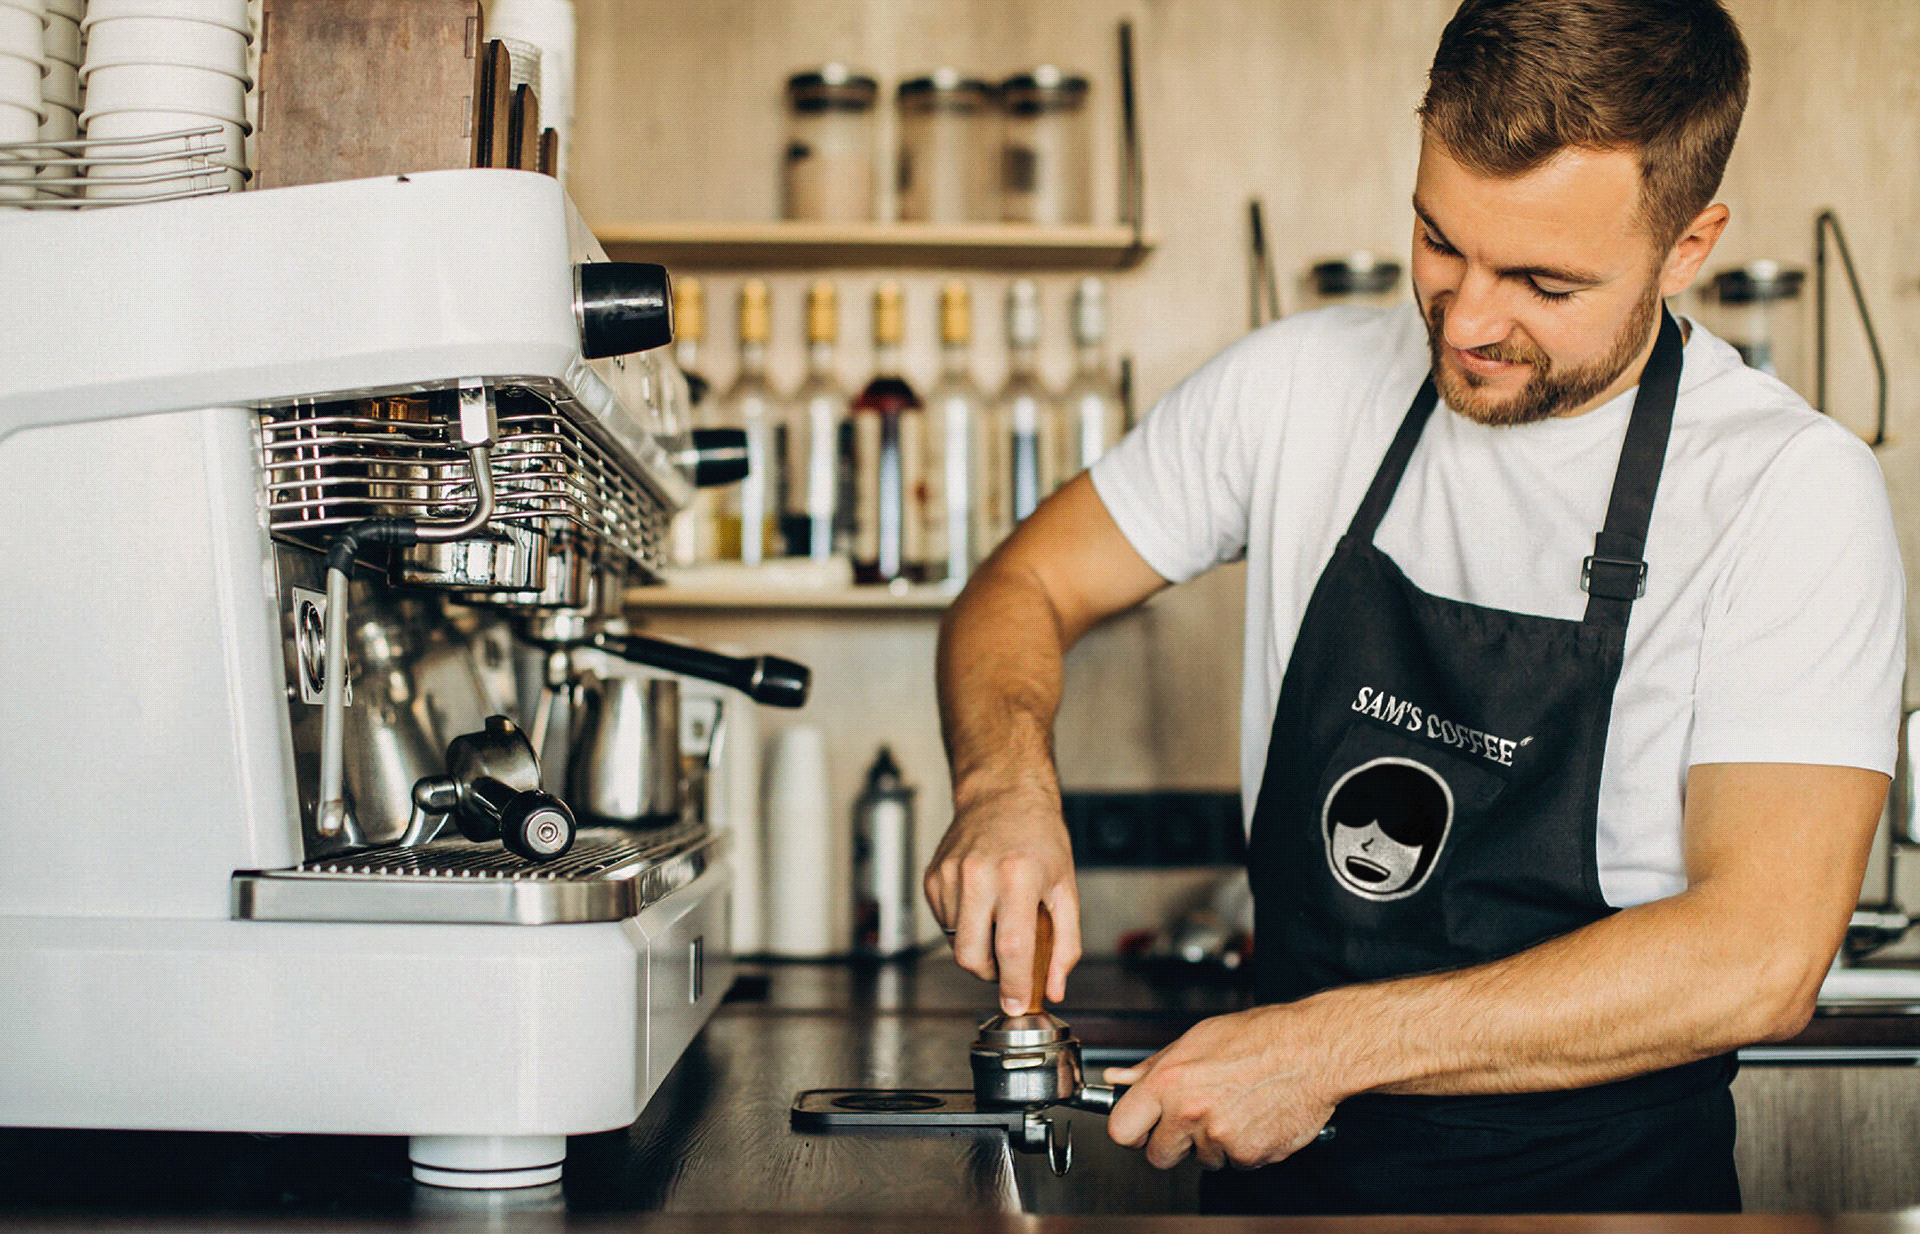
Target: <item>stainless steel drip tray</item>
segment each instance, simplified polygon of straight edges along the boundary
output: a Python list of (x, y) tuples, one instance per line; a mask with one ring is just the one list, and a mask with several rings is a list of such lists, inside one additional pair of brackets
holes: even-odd
[(527, 861), (497, 846), (452, 838), (410, 848), (383, 848), (319, 859), (286, 869), (235, 872), (231, 880), (233, 917), (265, 921), (534, 925), (615, 921), (629, 917), (691, 882), (726, 853), (727, 837), (700, 824), (683, 824), (648, 830), (608, 827), (582, 827), (568, 853), (546, 864)]

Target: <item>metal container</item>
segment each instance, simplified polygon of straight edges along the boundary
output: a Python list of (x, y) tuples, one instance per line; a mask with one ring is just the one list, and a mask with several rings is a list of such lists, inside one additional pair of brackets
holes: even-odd
[(855, 954), (879, 958), (903, 955), (915, 949), (914, 914), (918, 871), (914, 850), (913, 788), (906, 786), (888, 748), (882, 747), (868, 772), (866, 784), (853, 809), (853, 949)]
[(969, 1054), (976, 1100), (983, 1106), (1039, 1106), (1060, 1103), (1073, 1097), (1083, 1088), (1080, 1044), (1066, 1024), (1045, 1011), (1014, 1016), (995, 1016), (982, 1024)]
[(658, 825), (679, 820), (683, 795), (678, 682), (670, 677), (622, 676), (597, 679), (586, 676), (569, 764), (569, 802), (583, 818), (598, 823)]

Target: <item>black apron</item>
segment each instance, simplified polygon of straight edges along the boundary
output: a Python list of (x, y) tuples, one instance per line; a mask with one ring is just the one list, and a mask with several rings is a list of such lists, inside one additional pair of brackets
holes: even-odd
[[(1666, 313), (1631, 411), (1603, 529), (1585, 563), (1568, 561), (1590, 596), (1582, 621), (1514, 613), (1433, 596), (1420, 590), (1372, 543), (1438, 395), (1430, 377), (1420, 389), (1310, 600), (1283, 679), (1248, 845), (1256, 910), (1255, 982), (1262, 1002), (1288, 1001), (1330, 987), (1473, 965), (1515, 953), (1611, 914), (1597, 880), (1596, 826), (1602, 760), (1632, 602), (1644, 590), (1646, 533), (1666, 451), (1681, 363), (1680, 330)], [(1264, 1170), (1208, 1175), (1202, 1204), (1215, 1212), (1489, 1212), (1737, 1210), (1740, 1201), (1732, 1167), (1731, 1055), (1585, 1089), (1499, 1096), (1415, 1097), (1361, 1094), (1338, 1107), (1335, 1136)]]

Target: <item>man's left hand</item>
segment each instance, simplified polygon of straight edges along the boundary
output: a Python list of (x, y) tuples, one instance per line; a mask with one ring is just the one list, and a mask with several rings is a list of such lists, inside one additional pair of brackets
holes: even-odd
[(1312, 1142), (1328, 1121), (1338, 1100), (1328, 1074), (1328, 1055), (1308, 1038), (1303, 1017), (1286, 1005), (1260, 1007), (1202, 1021), (1170, 1045), (1133, 1067), (1105, 1069), (1106, 1082), (1133, 1086), (1115, 1106), (1108, 1120), (1109, 1137), (1125, 1147), (1144, 1147), (1146, 1160), (1156, 1168), (1169, 1169), (1192, 1153), (1205, 1169), (1252, 1168), (1278, 1161)]

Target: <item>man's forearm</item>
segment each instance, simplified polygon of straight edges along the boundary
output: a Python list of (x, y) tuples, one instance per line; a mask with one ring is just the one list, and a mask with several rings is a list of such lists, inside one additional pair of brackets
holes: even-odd
[(1310, 1018), (1333, 1054), (1343, 1096), (1360, 1091), (1449, 1094), (1537, 1091), (1591, 1085), (1720, 1053), (1754, 1041), (1789, 1035), (1803, 1026), (1825, 965), (1817, 958), (1824, 944), (1780, 946), (1766, 921), (1733, 922), (1699, 901), (1713, 893), (1703, 890), (1632, 908), (1511, 957), (1467, 969), (1333, 990), (1304, 1000), (1294, 1011)]
[(947, 612), (939, 635), (937, 681), (942, 728), (957, 806), (964, 807), (973, 798), (1019, 786), (1036, 787), (1057, 795), (1052, 759), (1052, 727), (1061, 699), (1065, 648), (1055, 611), (1041, 587), (1015, 570), (987, 570), (975, 580)]

